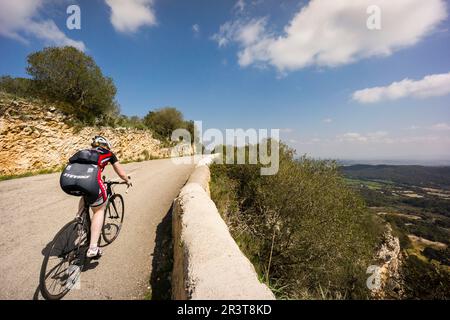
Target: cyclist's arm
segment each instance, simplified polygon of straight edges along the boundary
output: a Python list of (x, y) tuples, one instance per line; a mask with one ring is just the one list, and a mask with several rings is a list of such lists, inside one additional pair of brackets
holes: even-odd
[(119, 162), (114, 162), (116, 163), (112, 164), (113, 167), (115, 172), (116, 172), (118, 176), (126, 182), (129, 183), (129, 179), (125, 171), (122, 167)]

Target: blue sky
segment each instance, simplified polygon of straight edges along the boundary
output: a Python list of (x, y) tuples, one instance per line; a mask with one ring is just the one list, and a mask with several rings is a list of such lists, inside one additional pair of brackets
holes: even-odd
[[(369, 159), (450, 159), (450, 61), (449, 2), (442, 0), (405, 0), (398, 4), (385, 0), (362, 1), (358, 6), (342, 0), (285, 1), (253, 0), (214, 1), (202, 0), (132, 0), (124, 3), (120, 0), (68, 1), (44, 0), (23, 0), (20, 6), (8, 0), (0, 0), (0, 74), (25, 77), (26, 55), (49, 45), (75, 44), (93, 57), (105, 74), (112, 77), (118, 89), (117, 99), (124, 114), (144, 116), (149, 110), (165, 106), (175, 106), (189, 119), (203, 121), (204, 128), (280, 128), (282, 139), (299, 152), (318, 157)], [(81, 30), (68, 30), (66, 26), (66, 7), (77, 3), (81, 10)], [(369, 4), (376, 4), (380, 9), (381, 30), (369, 30), (365, 22), (371, 15), (365, 11)]]

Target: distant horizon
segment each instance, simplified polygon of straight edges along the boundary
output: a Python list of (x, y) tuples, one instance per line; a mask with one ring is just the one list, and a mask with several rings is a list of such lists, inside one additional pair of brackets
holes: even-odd
[[(432, 166), (450, 166), (450, 156), (437, 157), (433, 158), (425, 158), (418, 156), (407, 157), (377, 158), (360, 158), (338, 157), (317, 157), (310, 154), (305, 154), (309, 158), (320, 160), (332, 160), (345, 165), (355, 165), (359, 164), (366, 165), (409, 165)], [(296, 154), (295, 158), (301, 158), (303, 154)]]
[(450, 159), (431, 159), (427, 160), (423, 159), (422, 160), (418, 159), (336, 159), (337, 162), (346, 165), (359, 165), (357, 164), (366, 165), (409, 165), (428, 166), (432, 167), (441, 166), (447, 167), (450, 166)]

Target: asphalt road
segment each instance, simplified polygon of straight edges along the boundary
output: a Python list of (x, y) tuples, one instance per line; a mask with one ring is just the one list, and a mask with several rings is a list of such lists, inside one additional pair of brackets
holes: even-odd
[[(132, 175), (133, 185), (128, 194), (124, 194), (125, 186), (116, 186), (116, 192), (123, 194), (125, 203), (125, 217), (122, 231), (114, 243), (104, 249), (104, 256), (100, 259), (98, 264), (94, 263), (81, 275), (80, 288), (72, 290), (64, 299), (142, 299), (151, 286), (150, 279), (157, 235), (174, 199), (194, 168), (193, 164), (174, 164), (171, 159), (164, 159), (128, 164), (124, 166), (128, 174)], [(55, 173), (0, 182), (0, 299), (43, 299), (38, 293), (39, 273), (43, 257), (42, 251), (64, 224), (74, 218), (79, 199), (65, 194), (59, 187), (59, 173)], [(107, 178), (116, 177), (112, 169), (109, 165), (105, 171)]]

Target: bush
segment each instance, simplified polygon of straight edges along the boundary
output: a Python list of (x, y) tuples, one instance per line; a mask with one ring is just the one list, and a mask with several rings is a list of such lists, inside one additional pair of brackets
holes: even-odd
[(76, 115), (85, 122), (93, 124), (96, 120), (103, 121), (118, 114), (119, 109), (115, 100), (116, 88), (112, 79), (103, 75), (100, 69), (91, 57), (73, 47), (65, 46), (67, 47), (52, 47), (46, 48), (41, 51), (33, 53), (28, 56), (28, 63), (27, 72), (32, 76), (35, 88), (41, 97), (67, 103), (72, 107), (72, 110), (66, 110)]
[(286, 146), (280, 145), (280, 167), (277, 175), (269, 176), (260, 176), (258, 165), (212, 165), (211, 195), (229, 224), (232, 234), (253, 263), (258, 271), (270, 285), (280, 288), (279, 294), (292, 298), (305, 298), (305, 292), (309, 292), (311, 296), (320, 298), (324, 289), (329, 297), (367, 298), (369, 292), (365, 285), (367, 267), (371, 264), (373, 255), (383, 228), (367, 211), (361, 198), (348, 188), (340, 174), (336, 163), (331, 161), (318, 161), (304, 157), (299, 160), (294, 160), (294, 151)]
[(143, 119), (137, 116), (134, 116), (128, 117), (124, 115), (120, 115), (114, 119), (114, 123), (110, 125), (115, 126), (131, 128), (141, 129), (145, 129), (147, 128), (144, 123)]
[(175, 108), (167, 107), (151, 111), (144, 117), (144, 122), (146, 126), (154, 131), (158, 135), (162, 138), (169, 140), (171, 136), (173, 130), (183, 127), (184, 123), (183, 117), (182, 113)]
[(0, 91), (1, 91), (20, 97), (24, 97), (31, 96), (35, 94), (35, 89), (33, 81), (31, 79), (21, 78), (13, 78), (9, 76), (2, 76), (0, 79)]
[(450, 273), (447, 268), (430, 263), (424, 262), (414, 255), (410, 255), (406, 259), (402, 268), (402, 280), (404, 283), (405, 292), (404, 294), (406, 299), (448, 299), (450, 296)]
[(173, 131), (177, 129), (184, 129), (188, 130), (191, 136), (191, 143), (193, 142), (194, 134), (196, 129), (193, 121), (185, 121), (183, 115), (180, 111), (175, 108), (171, 107), (166, 107), (164, 108), (154, 110), (156, 111), (151, 111), (144, 117), (143, 121), (145, 125), (150, 129), (156, 133), (157, 137), (161, 139), (170, 140)]

